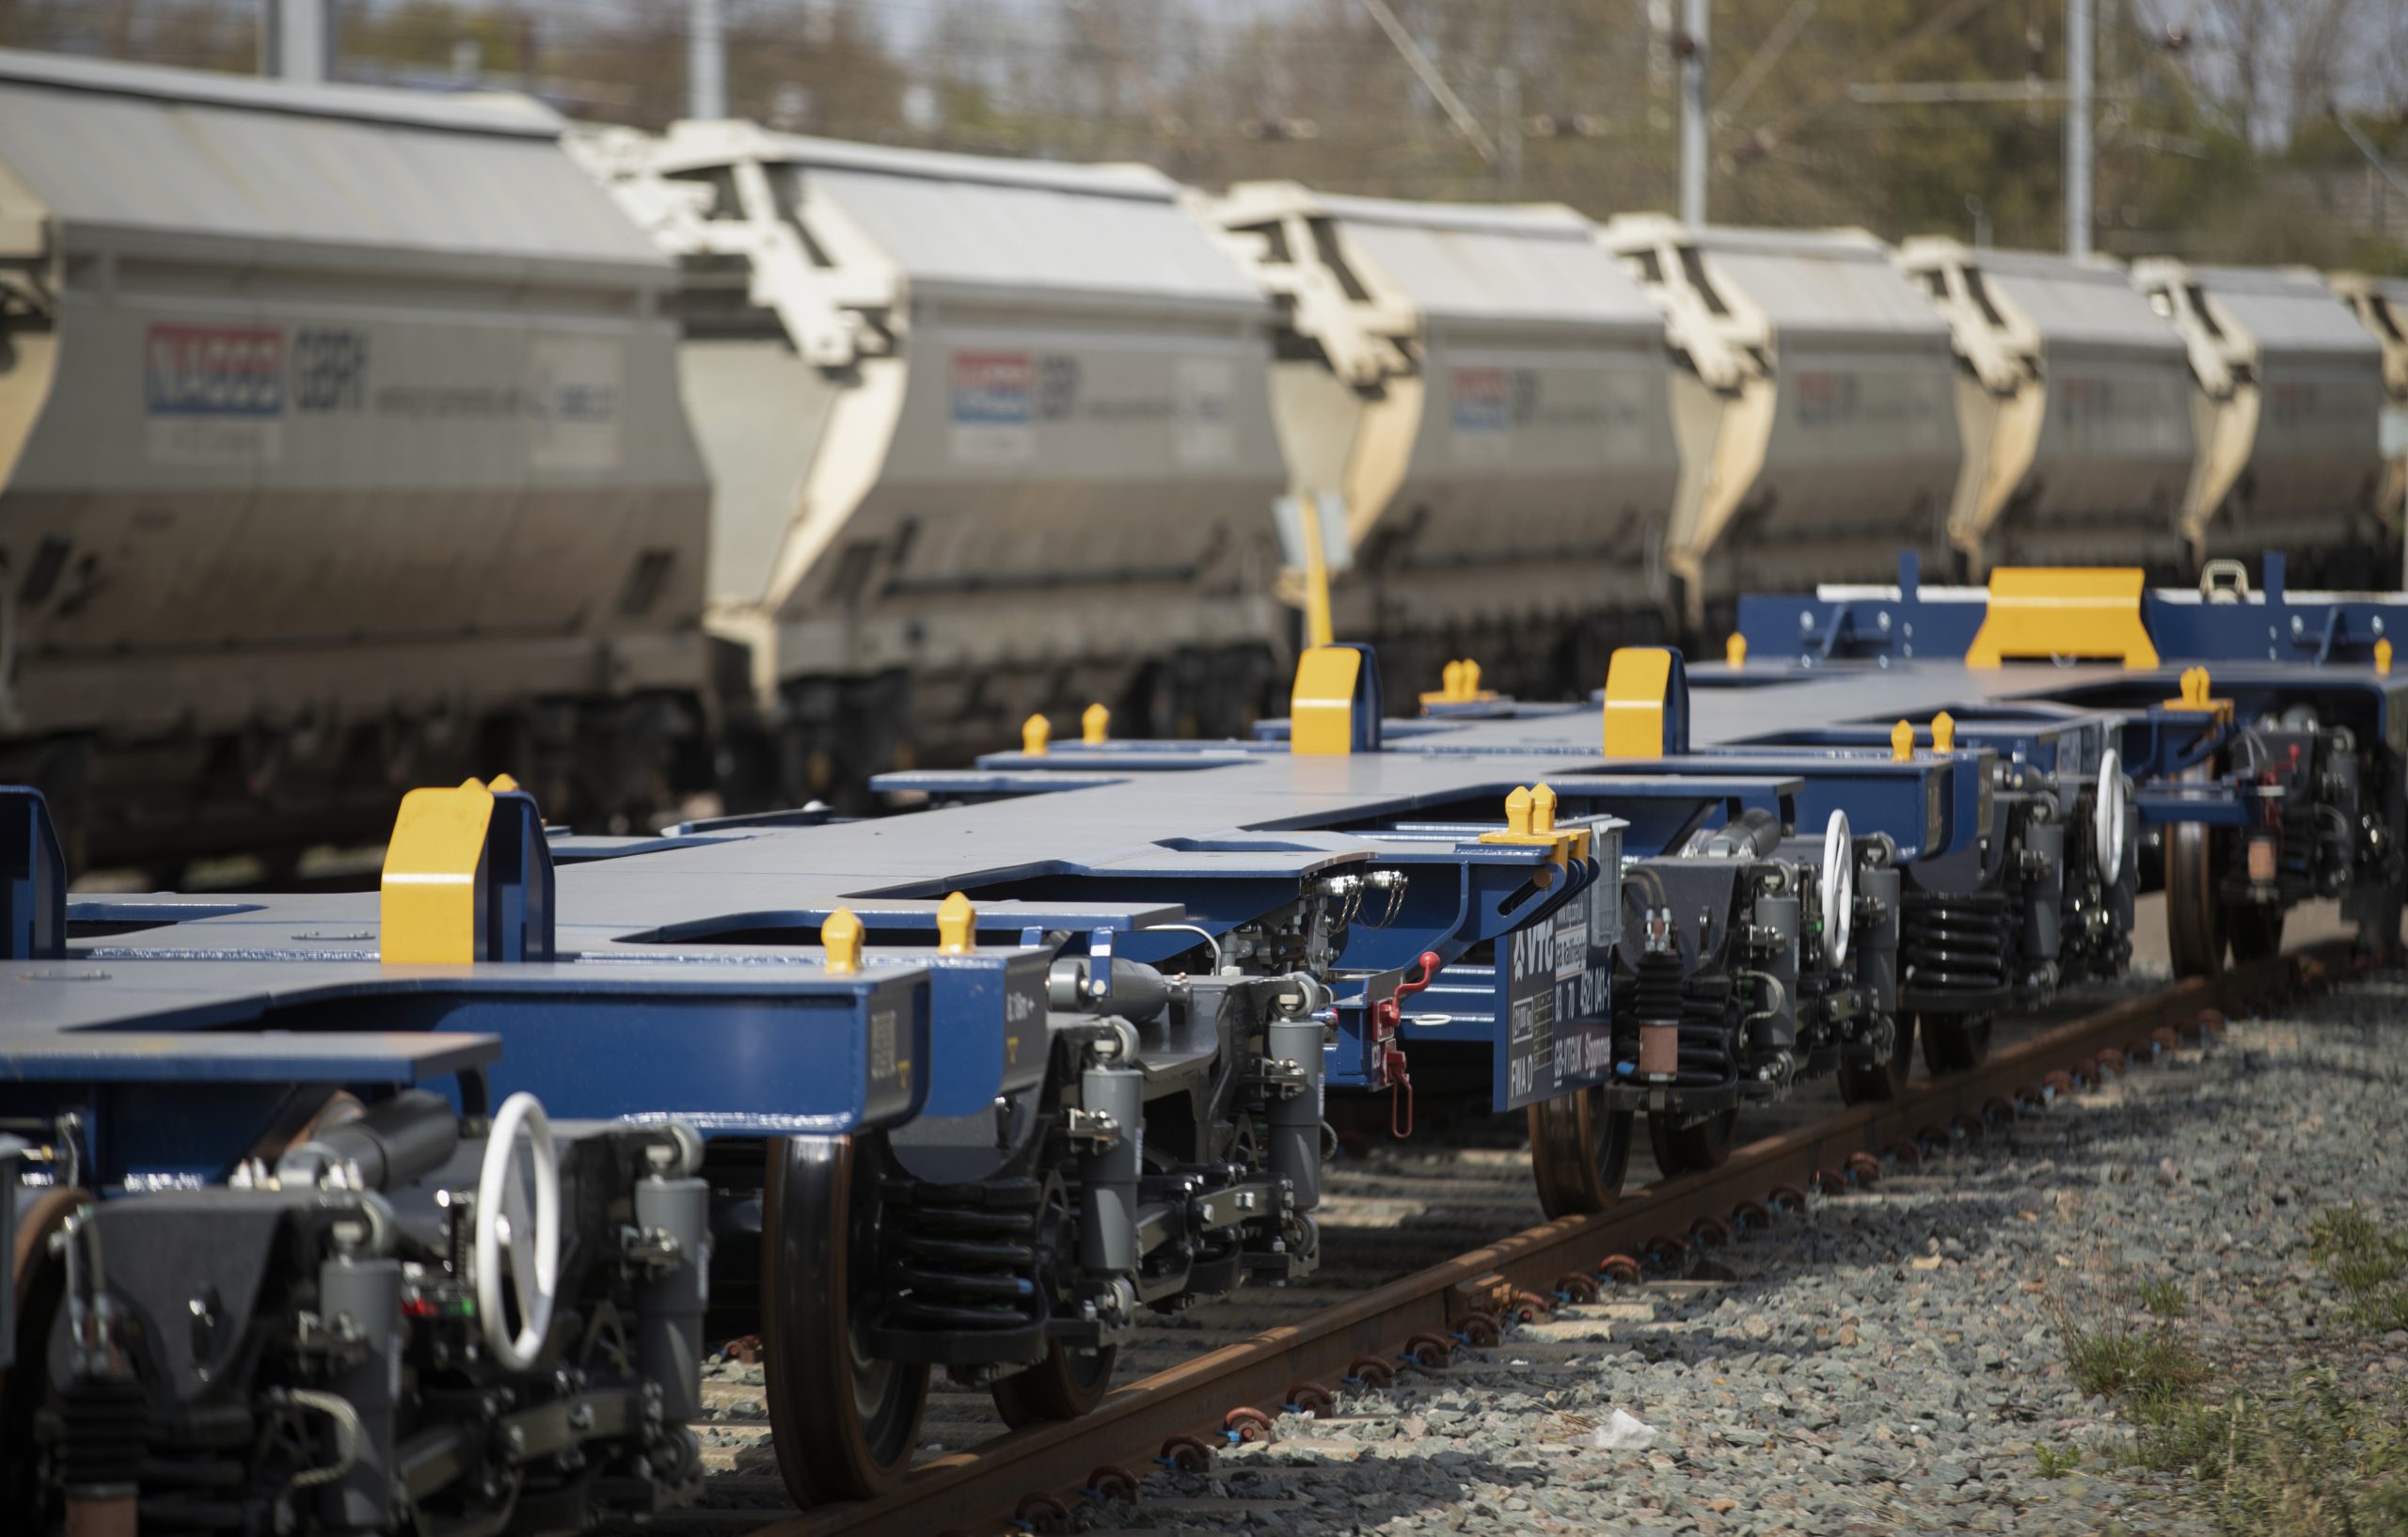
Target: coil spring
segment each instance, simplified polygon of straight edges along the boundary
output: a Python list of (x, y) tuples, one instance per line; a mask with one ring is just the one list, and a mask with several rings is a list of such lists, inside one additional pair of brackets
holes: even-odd
[(148, 1434), (148, 1404), (140, 1384), (129, 1376), (80, 1375), (71, 1379), (60, 1391), (63, 1434), (60, 1458), (62, 1482), (69, 1489), (138, 1483), (141, 1478)]
[(2008, 986), (2008, 899), (2004, 893), (1940, 894), (1917, 892), (1907, 894), (1902, 917), (1899, 955), (1904, 987), (1927, 991), (1986, 992)]
[(1736, 1075), (1735, 1032), (1729, 1006), (1734, 985), (1729, 977), (1719, 972), (1702, 972), (1687, 980), (1683, 990), (1677, 1084), (1683, 1086), (1718, 1086), (1734, 1082)]
[(888, 1274), (894, 1291), (887, 1316), (902, 1326), (968, 1330), (993, 1330), (1023, 1327), (1043, 1322), (1043, 1304), (1038, 1279), (1040, 1264), (1039, 1208), (1034, 1205), (1004, 1208), (925, 1205), (897, 1209), (902, 1229), (894, 1237)]
[(2317, 803), (2307, 795), (2292, 795), (2284, 799), (2277, 865), (2277, 888), (2288, 901), (2306, 896), (2313, 886), (2313, 864), (2324, 831)]
[(1637, 967), (1631, 1017), (1641, 1026), (1680, 1023), (1685, 1011), (1685, 979), (1679, 956), (1670, 952), (1650, 952), (1641, 956)]

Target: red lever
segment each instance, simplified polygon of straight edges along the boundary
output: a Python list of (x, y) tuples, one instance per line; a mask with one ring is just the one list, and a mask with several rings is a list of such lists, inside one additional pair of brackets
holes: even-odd
[(1380, 1078), (1392, 1090), (1391, 1134), (1400, 1139), (1410, 1137), (1413, 1118), (1412, 1090), (1405, 1053), (1395, 1041), (1402, 1022), (1402, 1000), (1429, 987), (1445, 962), (1435, 952), (1424, 951), (1418, 959), (1414, 969), (1402, 980), (1389, 999), (1377, 1001), (1371, 1005), (1372, 1040), (1380, 1050)]

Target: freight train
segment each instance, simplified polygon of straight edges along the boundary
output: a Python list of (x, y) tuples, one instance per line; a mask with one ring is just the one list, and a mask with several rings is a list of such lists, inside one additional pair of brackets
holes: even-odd
[(18, 55), (0, 57), (0, 163), (12, 192), (0, 462), (0, 773), (43, 786), (78, 858), (166, 868), (189, 855), (374, 836), (396, 785), (509, 764), (571, 824), (622, 830), (705, 789), (739, 810), (864, 799), (880, 769), (966, 758), (1100, 702), (1128, 734), (1227, 737), (1274, 702), (1324, 569), (1337, 633), (1376, 642), (1398, 682), (1428, 687), (1465, 657), (1526, 697), (1584, 694), (1617, 644), (1670, 639), (1720, 643), (1742, 591), (1775, 581), (1881, 581), (1899, 548), (1971, 580), (1997, 563), (2116, 562), (2174, 580), (2280, 543), (2297, 578), (2395, 567), (2400, 482), (2382, 445), (2404, 386), (2379, 287), (2339, 278), (2361, 319), (2313, 274), (2084, 262), (1838, 232), (1689, 230), (1659, 217), (1354, 199), (1281, 182), (1198, 193), (1143, 167), (1059, 166), (842, 144), (714, 121), (653, 135), (571, 125), (524, 100), (315, 88)]
[(2391, 663), (2408, 596), (2295, 591), (2272, 555), (2261, 586), (2150, 590), (2137, 568), (1996, 568), (1983, 587), (1925, 586), (1910, 553), (1893, 582), (1742, 599), (1727, 661), (1693, 669), (1674, 648), (1617, 648), (1596, 702), (1524, 702), (1465, 683), (1390, 717), (1368, 646), (1313, 646), (1299, 658), (1288, 714), (1236, 740), (1030, 737), (971, 765), (880, 777), (920, 810), (855, 820), (820, 809), (683, 824), (658, 835), (571, 835), (509, 779), (414, 791), (401, 802), (379, 892), (73, 897), (42, 798), (0, 788), (0, 1253), (14, 1257), (0, 1342), (0, 1484), (27, 1529), (579, 1531), (596, 1517), (658, 1511), (690, 1489), (703, 1344), (758, 1330), (779, 1468), (799, 1503), (878, 1495), (911, 1464), (933, 1372), (986, 1388), (1013, 1426), (1088, 1413), (1141, 1319), (1314, 1271), (1333, 1102), (1354, 1097), (1405, 1136), (1432, 1096), (1525, 1121), (1536, 1190), (1550, 1214), (1601, 1212), (1620, 1197), (1640, 1123), (1664, 1174), (1713, 1168), (1753, 1112), (1824, 1076), (1852, 1103), (1895, 1099), (1919, 1053), (1936, 1077), (1980, 1064), (1995, 1020), (2126, 968), (2139, 898), (2160, 892), (2178, 968), (2195, 974), (2269, 955), (2298, 903), (2337, 897), (2371, 953), (2396, 955), (2408, 877), (2408, 684)]

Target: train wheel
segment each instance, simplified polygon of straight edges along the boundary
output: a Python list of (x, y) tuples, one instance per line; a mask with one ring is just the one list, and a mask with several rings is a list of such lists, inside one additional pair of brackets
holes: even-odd
[(1968, 1070), (1981, 1066), (1988, 1056), (1991, 1040), (1993, 1017), (1986, 1014), (1959, 1015), (1923, 1016), (1919, 1026), (1925, 1065), (1933, 1076)]
[(878, 1144), (863, 1137), (772, 1139), (768, 1145), (763, 1213), (762, 1332), (767, 1400), (781, 1472), (796, 1503), (869, 1497), (891, 1487), (908, 1468), (928, 1394), (928, 1368), (874, 1359), (865, 1346), (867, 1303), (875, 1294), (879, 1249)]
[(2239, 964), (2273, 957), (2281, 950), (2286, 913), (2276, 905), (2253, 905), (2233, 910), (2226, 915), (2226, 924), (2233, 959)]
[(1071, 1350), (1055, 1341), (1041, 1362), (992, 1384), (991, 1396), (999, 1413), (1008, 1427), (1017, 1428), (1033, 1423), (1075, 1419), (1092, 1411), (1110, 1388), (1117, 1358), (1117, 1346), (1093, 1350)]
[(40, 1512), (45, 1501), (36, 1460), (35, 1419), (49, 1395), (47, 1361), (53, 1323), (65, 1291), (65, 1266), (52, 1252), (51, 1243), (71, 1214), (93, 1198), (88, 1192), (77, 1187), (55, 1187), (27, 1200), (32, 1192), (22, 1192), (8, 1280), (15, 1293), (15, 1367), (0, 1370), (0, 1507), (24, 1513)]
[(1678, 1124), (1670, 1117), (1652, 1115), (1647, 1119), (1654, 1156), (1660, 1171), (1667, 1177), (1719, 1168), (1727, 1159), (1733, 1145), (1738, 1114), (1735, 1107), (1687, 1124)]
[(1851, 1065), (1845, 1063), (1838, 1070), (1837, 1082), (1844, 1102), (1850, 1104), (1887, 1101), (1900, 1097), (1910, 1079), (1917, 1034), (1915, 1016), (1908, 1013), (1893, 1020), (1892, 1047), (1886, 1060)]
[(1604, 1212), (1617, 1201), (1624, 1184), (1632, 1144), (1633, 1114), (1607, 1110), (1603, 1086), (1592, 1086), (1531, 1104), (1528, 1109), (1532, 1172), (1543, 1209), (1549, 1218)]
[(2166, 829), (2164, 886), (2166, 927), (2171, 963), (2177, 977), (2213, 975), (2222, 971), (2226, 938), (2226, 918), (2217, 898), (2212, 842), (2207, 826), (2184, 822)]

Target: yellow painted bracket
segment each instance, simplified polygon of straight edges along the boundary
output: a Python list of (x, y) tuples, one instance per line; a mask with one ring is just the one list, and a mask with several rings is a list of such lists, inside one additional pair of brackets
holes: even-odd
[(1670, 699), (1673, 653), (1660, 647), (1625, 647), (1615, 650), (1610, 660), (1604, 704), (1603, 749), (1608, 757), (1660, 757), (1675, 750), (1671, 738)]
[(1571, 859), (1589, 857), (1591, 839), (1587, 829), (1559, 830), (1556, 825), (1558, 793), (1543, 783), (1533, 787), (1518, 787), (1508, 795), (1505, 804), (1507, 826), (1504, 831), (1481, 834), (1481, 844), (1547, 848), (1553, 864), (1566, 866)]
[(539, 810), (508, 774), (485, 784), (471, 778), (454, 788), (420, 788), (404, 797), (387, 852), (380, 885), (380, 959), (391, 964), (543, 961), (554, 957), (554, 876)]
[(1433, 705), (1490, 703), (1497, 698), (1496, 692), (1481, 688), (1481, 669), (1477, 661), (1466, 658), (1448, 662), (1442, 671), (1442, 688), (1434, 692), (1424, 692), (1419, 695), (1419, 702), (1425, 709)]
[(487, 837), (495, 808), (494, 793), (473, 777), (457, 787), (415, 789), (404, 796), (386, 855), (380, 885), (380, 959), (386, 963), (470, 963), (476, 959), (483, 915), (480, 910)]
[(2236, 713), (2232, 699), (2213, 697), (2211, 676), (2207, 666), (2197, 666), (2184, 670), (2179, 678), (2181, 692), (2178, 698), (2164, 701), (2162, 707), (2165, 712), (2210, 715), (2227, 723)]
[(820, 940), (825, 953), (823, 969), (829, 975), (854, 975), (861, 971), (863, 956), (863, 926), (856, 914), (847, 908), (839, 908), (830, 914), (821, 927)]
[(1965, 666), (1995, 670), (2006, 659), (2072, 658), (2120, 661), (2129, 669), (2156, 667), (2160, 658), (2141, 617), (2146, 574), (2138, 568), (1998, 567), (1990, 574), (1987, 614), (1966, 655)]
[(1379, 745), (1379, 694), (1372, 658), (1367, 649), (1351, 645), (1327, 645), (1309, 648), (1300, 658), (1291, 698), (1291, 751), (1296, 755), (1344, 755), (1360, 751), (1376, 751)]
[(975, 947), (975, 913), (973, 905), (963, 893), (957, 891), (948, 895), (940, 905), (936, 917), (940, 954), (959, 956), (972, 953)]

